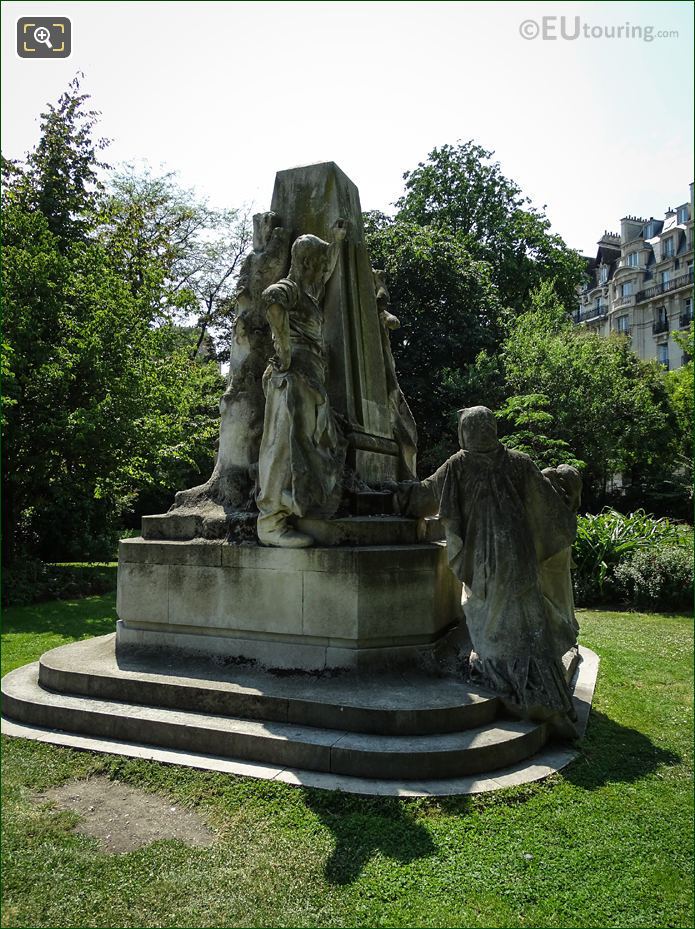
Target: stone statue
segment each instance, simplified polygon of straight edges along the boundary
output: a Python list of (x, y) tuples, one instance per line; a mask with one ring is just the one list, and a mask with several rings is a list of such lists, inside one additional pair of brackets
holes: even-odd
[(281, 219), (274, 211), (253, 215), (253, 248), (242, 264), (235, 296), (236, 312), (227, 386), (220, 403), (221, 418), (218, 454), (212, 475), (205, 484), (177, 493), (173, 509), (190, 509), (214, 505), (222, 506), (226, 512), (252, 508), (259, 453), (263, 428), (265, 401), (262, 380), (272, 349), (272, 339), (262, 295), (264, 290), (286, 272), (289, 258), (289, 231), (281, 227)]
[(398, 445), (400, 457), (400, 477), (405, 480), (416, 477), (417, 437), (417, 428), (411, 411), (398, 382), (395, 363), (390, 344), (390, 332), (400, 327), (400, 320), (390, 312), (390, 295), (386, 286), (385, 271), (373, 269), (373, 273), (377, 305), (381, 329), (381, 338), (386, 377), (386, 383), (391, 424), (393, 436)]
[(563, 655), (576, 646), (576, 628), (567, 622), (558, 622), (544, 595), (544, 565), (571, 546), (576, 534), (576, 513), (571, 504), (562, 497), (526, 454), (508, 449), (498, 441), (495, 416), (488, 408), (479, 406), (459, 411), (459, 451), (422, 483), (400, 484), (395, 496), (397, 510), (408, 516), (439, 514), (445, 529), (450, 568), (463, 585), (462, 604), (473, 647), (470, 659), (470, 677), (500, 694), (511, 711), (526, 718), (547, 720), (558, 735), (573, 735), (575, 715), (562, 660)]
[[(572, 546), (569, 545), (547, 559), (540, 565), (541, 577), (541, 584), (551, 620), (556, 628), (568, 627), (576, 641), (579, 629), (576, 617), (571, 575), (572, 559)], [(577, 469), (568, 465), (560, 465), (556, 468), (546, 468), (541, 472), (550, 482), (572, 511), (576, 513), (581, 501), (582, 479)]]
[[(253, 248), (242, 263), (234, 303), (236, 309), (227, 386), (220, 403), (221, 418), (214, 472), (204, 484), (179, 491), (169, 512), (142, 516), (142, 534), (148, 540), (184, 541), (199, 538), (245, 544), (262, 540), (268, 545), (309, 545), (311, 528), (298, 521), (304, 516), (325, 521), (337, 515), (381, 512), (388, 495), (377, 490), (383, 483), (415, 477), (416, 428), (398, 384), (388, 334), (398, 321), (388, 308), (388, 291), (380, 271), (376, 285), (366, 246), (359, 193), (353, 182), (331, 161), (280, 171), (276, 175), (270, 211), (253, 216)], [(279, 416), (278, 391), (293, 405), (299, 396), (305, 399), (290, 410), (294, 424), (290, 430), (266, 414), (266, 395), (273, 397), (273, 416)], [(279, 435), (293, 458), (280, 468)], [(264, 292), (278, 281), (275, 301), (265, 301)], [(290, 246), (294, 241), (297, 251), (290, 270)], [(314, 406), (303, 402), (313, 390)], [(318, 417), (315, 422), (301, 421), (304, 415)], [(350, 237), (337, 246), (348, 227)]]
[(332, 245), (313, 235), (302, 235), (293, 242), (289, 275), (263, 292), (275, 352), (262, 378), (266, 398), (263, 434), (259, 452), (258, 539), (264, 545), (287, 547), (308, 547), (315, 540), (291, 526), (291, 518), (305, 516), (333, 516), (340, 502), (346, 443), (337, 426), (326, 389), (326, 359), (323, 335), (323, 300), (326, 284), (334, 272), (347, 229), (345, 220), (338, 219), (334, 225)]

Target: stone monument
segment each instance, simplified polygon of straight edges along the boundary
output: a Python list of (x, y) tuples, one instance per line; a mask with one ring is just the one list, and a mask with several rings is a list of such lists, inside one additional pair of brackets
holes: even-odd
[[(416, 480), (417, 431), (390, 352), (390, 334), (397, 326), (384, 273), (369, 264), (357, 188), (333, 162), (278, 172), (269, 212), (254, 215), (253, 247), (240, 270), (228, 381), (220, 406), (219, 446), (213, 473), (204, 484), (178, 492), (169, 513), (143, 517), (142, 537), (120, 541), (116, 633), (58, 648), (4, 678), (5, 711), (29, 738), (36, 729), (84, 735), (86, 745), (108, 751), (112, 739), (136, 754), (144, 745), (195, 753), (200, 765), (208, 755), (271, 765), (276, 776), (302, 781), (307, 771), (340, 775), (347, 790), (355, 778), (426, 780), (425, 792), (437, 792), (442, 778), (456, 778), (525, 763), (551, 736), (573, 737), (577, 649), (569, 566), (581, 482), (575, 470), (561, 466), (542, 474), (526, 457), (506, 450), (497, 440), (494, 415), (485, 408), (460, 411), (461, 450), (423, 483)], [(469, 789), (456, 781), (451, 792)]]
[(254, 248), (242, 266), (229, 384), (222, 400), (219, 450), (212, 478), (200, 487), (178, 493), (170, 513), (143, 518), (142, 538), (121, 543), (118, 588), (118, 648), (159, 647), (259, 661), (272, 666), (312, 670), (421, 661), (438, 648), (460, 619), (460, 584), (448, 570), (438, 524), (394, 516), (385, 483), (415, 477), (417, 430), (398, 382), (387, 333), (399, 322), (391, 312), (384, 274), (372, 270), (366, 250), (358, 190), (336, 165), (328, 163), (278, 172), (270, 212), (254, 217)]

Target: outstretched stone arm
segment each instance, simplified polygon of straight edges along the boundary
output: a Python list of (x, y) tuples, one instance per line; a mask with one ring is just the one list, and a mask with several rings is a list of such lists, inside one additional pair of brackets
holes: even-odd
[(394, 508), (396, 512), (402, 515), (415, 518), (434, 515), (439, 511), (441, 495), (446, 476), (448, 463), (444, 463), (433, 475), (421, 482), (404, 482), (394, 486)]

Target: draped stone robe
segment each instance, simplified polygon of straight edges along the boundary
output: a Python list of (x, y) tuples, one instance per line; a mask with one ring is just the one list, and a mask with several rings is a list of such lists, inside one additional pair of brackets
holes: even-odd
[(346, 444), (336, 425), (325, 386), (326, 370), (323, 336), (323, 314), (320, 302), (290, 279), (284, 279), (271, 287), (272, 294), (265, 299), (281, 309), (282, 317), (275, 325), (285, 327), (291, 349), (291, 365), (282, 372), (272, 364), (266, 370), (263, 384), (266, 397), (265, 420), (259, 460), (259, 483), (261, 492), (258, 498), (259, 521), (304, 515), (331, 516), (339, 505)]
[(527, 455), (504, 448), (500, 443), (490, 452), (459, 451), (425, 481), (405, 487), (396, 494), (400, 510), (413, 517), (439, 513), (445, 529), (450, 568), (463, 584), (462, 603), (474, 651), (471, 660), (472, 676), (517, 704), (527, 715), (542, 715), (544, 710), (555, 711), (574, 719), (570, 690), (565, 680), (561, 657), (576, 644), (576, 629), (571, 622), (562, 621), (544, 593), (544, 566), (572, 544), (576, 533), (576, 516)]

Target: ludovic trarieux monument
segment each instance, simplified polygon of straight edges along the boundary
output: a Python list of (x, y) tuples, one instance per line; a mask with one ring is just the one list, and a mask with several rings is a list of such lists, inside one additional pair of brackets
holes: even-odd
[[(51, 719), (54, 727), (314, 771), (377, 779), (450, 778), (512, 765), (534, 754), (550, 736), (574, 737), (573, 674), (579, 661), (569, 569), (581, 485), (577, 472), (564, 466), (542, 474), (526, 456), (507, 450), (497, 439), (494, 413), (482, 406), (459, 411), (460, 451), (422, 483), (416, 477), (417, 427), (399, 384), (389, 336), (398, 325), (383, 272), (370, 267), (357, 188), (333, 162), (278, 172), (270, 210), (255, 216), (253, 246), (240, 272), (227, 388), (222, 398), (218, 455), (210, 479), (198, 487), (180, 490), (169, 513), (143, 518), (142, 537), (120, 543), (116, 634), (47, 652), (37, 672), (20, 669), (33, 698), (22, 701), (9, 694), (9, 714), (28, 722)], [(45, 708), (42, 687), (82, 701), (82, 706)]]

